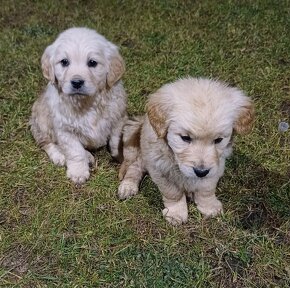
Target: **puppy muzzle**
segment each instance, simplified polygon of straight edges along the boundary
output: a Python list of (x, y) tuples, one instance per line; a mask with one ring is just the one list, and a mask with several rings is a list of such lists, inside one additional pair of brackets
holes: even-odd
[(73, 95), (88, 95), (88, 92), (85, 85), (85, 81), (81, 78), (77, 77), (78, 78), (74, 78), (70, 81), (71, 87), (71, 92), (68, 94)]
[(85, 81), (81, 79), (75, 79), (71, 81), (71, 84), (73, 88), (78, 90), (79, 89), (84, 85)]
[(206, 169), (198, 168), (193, 167), (193, 169), (197, 177), (202, 178), (209, 174), (210, 169)]

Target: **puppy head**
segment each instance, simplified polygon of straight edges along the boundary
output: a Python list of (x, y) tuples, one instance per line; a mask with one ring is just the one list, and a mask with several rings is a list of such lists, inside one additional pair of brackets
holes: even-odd
[(71, 28), (61, 33), (55, 41), (49, 46), (45, 50), (41, 60), (42, 64), (43, 75), (52, 83), (56, 83), (58, 88), (62, 93), (70, 95), (87, 95), (92, 96), (106, 88), (111, 88), (122, 76), (125, 70), (124, 62), (118, 51), (117, 47), (93, 30), (85, 28)]
[(204, 79), (187, 78), (164, 86), (151, 96), (147, 105), (147, 114), (150, 123), (159, 138), (166, 138), (168, 145), (172, 150), (181, 172), (188, 177), (197, 177), (201, 178), (214, 177), (218, 176), (219, 166), (221, 157), (225, 157), (229, 155), (231, 151), (231, 140), (233, 131), (242, 134), (250, 131), (253, 121), (254, 110), (251, 100), (243, 94), (243, 92), (235, 88), (231, 88), (220, 82)]

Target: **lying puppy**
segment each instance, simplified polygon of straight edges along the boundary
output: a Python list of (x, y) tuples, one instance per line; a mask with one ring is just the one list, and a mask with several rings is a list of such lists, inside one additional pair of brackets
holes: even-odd
[(94, 163), (94, 157), (85, 149), (96, 149), (108, 143), (113, 157), (118, 157), (118, 147), (123, 125), (127, 118), (126, 110), (127, 102), (127, 97), (120, 79), (125, 71), (124, 63), (116, 46), (94, 31), (86, 28), (71, 28), (60, 34), (53, 44), (47, 47), (41, 59), (43, 74), (49, 81), (46, 90), (36, 101), (33, 106), (30, 122), (32, 133), (37, 143), (46, 152), (53, 163), (62, 166), (67, 165), (67, 176), (74, 182), (80, 184), (86, 181), (89, 177), (89, 163)]
[(163, 214), (167, 221), (175, 225), (186, 222), (188, 218), (188, 210), (185, 196), (193, 197), (199, 211), (206, 216), (214, 216), (222, 212), (222, 203), (216, 198), (215, 191), (219, 178), (224, 174), (225, 160), (232, 152), (232, 136), (233, 132), (241, 134), (248, 132), (252, 126), (253, 118), (253, 107), (250, 99), (239, 90), (219, 82), (200, 78), (189, 78), (180, 80), (162, 87), (157, 92), (150, 96), (147, 106), (147, 115), (128, 121), (123, 130), (124, 160), (119, 173), (121, 182), (118, 191), (119, 198), (124, 199), (136, 194), (143, 175), (148, 172), (162, 193), (165, 208)]

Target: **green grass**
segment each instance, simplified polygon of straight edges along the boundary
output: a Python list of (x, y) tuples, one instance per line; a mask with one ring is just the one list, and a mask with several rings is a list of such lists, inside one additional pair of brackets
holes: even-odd
[[(0, 265), (0, 286), (5, 287), (225, 287), (290, 287), (290, 131), (281, 134), (277, 129), (280, 121), (290, 122), (290, 36), (290, 1), (253, 1), (73, 1), (11, 1), (0, 3), (0, 48), (1, 66), (0, 89)], [(255, 128), (249, 136), (237, 137), (234, 156), (228, 161), (226, 172), (219, 184), (217, 194), (224, 204), (225, 214), (214, 219), (203, 219), (192, 203), (189, 207), (190, 221), (178, 229), (168, 225), (161, 216), (162, 201), (158, 190), (148, 177), (142, 182), (140, 195), (126, 201), (120, 201), (116, 198), (118, 165), (112, 162), (105, 148), (98, 152), (99, 166), (85, 185), (78, 189), (66, 178), (64, 169), (53, 166), (43, 151), (36, 146), (29, 131), (28, 122), (32, 104), (46, 84), (40, 70), (40, 58), (45, 47), (54, 40), (59, 32), (71, 26), (87, 26), (95, 29), (120, 47), (127, 68), (124, 83), (129, 96), (129, 114), (143, 113), (147, 96), (165, 83), (187, 75), (217, 78), (238, 86), (254, 100), (256, 108)]]

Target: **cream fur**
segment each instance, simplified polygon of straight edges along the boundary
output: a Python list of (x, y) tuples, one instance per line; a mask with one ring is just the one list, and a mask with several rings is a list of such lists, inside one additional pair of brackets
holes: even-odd
[[(67, 176), (75, 183), (84, 183), (89, 177), (89, 164), (95, 161), (93, 156), (85, 149), (95, 149), (105, 145), (109, 142), (112, 156), (118, 157), (119, 142), (123, 125), (127, 118), (126, 110), (127, 102), (127, 97), (120, 79), (125, 69), (123, 60), (118, 51), (117, 47), (93, 30), (85, 28), (71, 28), (61, 33), (53, 44), (47, 47), (42, 57), (42, 64), (43, 74), (49, 81), (46, 89), (34, 103), (30, 122), (32, 134), (40, 147), (45, 150), (52, 162), (59, 166), (67, 165)], [(81, 83), (79, 88), (77, 84)]]
[[(119, 198), (124, 199), (137, 193), (139, 184), (144, 174), (148, 172), (162, 193), (164, 205), (163, 216), (174, 225), (186, 222), (188, 218), (188, 210), (185, 196), (193, 197), (199, 211), (207, 217), (216, 215), (222, 212), (222, 205), (215, 195), (216, 186), (220, 177), (224, 174), (225, 160), (232, 153), (232, 139), (233, 131), (241, 133), (250, 131), (253, 120), (253, 106), (250, 99), (239, 90), (228, 86), (221, 82), (199, 78), (187, 78), (163, 86), (157, 92), (150, 96), (147, 107), (147, 115), (128, 121), (124, 128), (124, 161), (121, 167), (119, 175), (121, 181), (118, 191)], [(139, 137), (140, 141), (135, 140)]]

